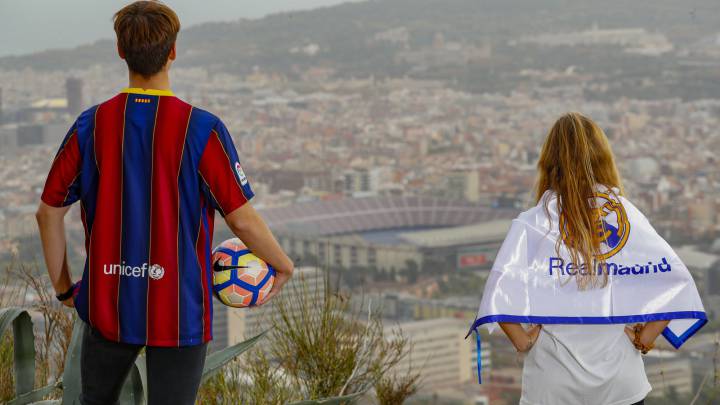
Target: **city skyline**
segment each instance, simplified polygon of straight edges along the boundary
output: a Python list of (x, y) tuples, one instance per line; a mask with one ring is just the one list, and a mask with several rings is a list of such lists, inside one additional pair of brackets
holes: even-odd
[[(690, 0), (683, 4), (670, 0), (545, 1), (525, 0), (396, 0), (372, 1), (230, 24), (211, 23), (185, 31), (171, 75), (173, 92), (179, 98), (222, 117), (237, 148), (242, 167), (255, 192), (253, 203), (297, 267), (323, 270), (324, 291), (350, 298), (351, 306), (366, 310), (365, 297), (380, 307), (386, 324), (402, 326), (417, 346), (413, 365), (427, 364), (419, 398), (437, 397), (436, 403), (506, 405), (519, 402), (522, 368), (504, 334), (482, 335), (483, 386), (477, 386), (475, 341), (462, 340), (475, 317), (483, 287), (513, 218), (534, 204), (533, 189), (541, 147), (556, 118), (569, 111), (580, 111), (600, 124), (610, 141), (627, 196), (672, 247), (694, 276), (710, 322), (678, 352), (660, 337), (656, 349), (644, 359), (652, 389), (647, 405), (686, 404), (715, 365), (720, 299), (720, 75), (720, 14), (715, 0)], [(110, 40), (79, 48), (0, 60), (0, 264), (42, 261), (34, 215), (53, 155), (80, 111), (111, 98), (127, 84), (127, 70)], [(216, 305), (217, 348), (247, 337), (253, 316)], [(85, 261), (84, 230), (78, 205), (67, 215), (68, 261), (78, 278)], [(218, 214), (213, 245), (233, 236)], [(112, 37), (110, 17), (101, 22)], [(518, 12), (531, 5), (539, 8), (536, 13)], [(720, 391), (708, 379), (705, 389)], [(670, 393), (680, 399), (664, 401)], [(441, 344), (456, 339), (452, 348)]]

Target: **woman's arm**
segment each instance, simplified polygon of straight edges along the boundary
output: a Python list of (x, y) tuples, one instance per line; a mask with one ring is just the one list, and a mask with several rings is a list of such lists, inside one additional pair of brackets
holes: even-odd
[(542, 326), (538, 324), (533, 326), (526, 331), (521, 324), (515, 323), (499, 323), (500, 327), (513, 344), (518, 352), (526, 352), (530, 350), (537, 339)]
[[(667, 326), (670, 322), (668, 319), (663, 321), (657, 321), (647, 322), (642, 329), (639, 340), (642, 345), (649, 347), (653, 344), (657, 338)], [(635, 333), (632, 328), (626, 327), (625, 331), (632, 343), (634, 343), (635, 339)]]
[(655, 342), (657, 338), (667, 326), (671, 321), (668, 320), (664, 321), (655, 321), (646, 323), (642, 330), (640, 338), (640, 342), (645, 345), (649, 345)]

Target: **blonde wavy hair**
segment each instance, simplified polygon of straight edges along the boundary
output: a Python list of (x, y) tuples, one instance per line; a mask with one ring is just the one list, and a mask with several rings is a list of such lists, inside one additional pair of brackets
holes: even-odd
[[(542, 148), (538, 164), (538, 174), (535, 191), (536, 203), (540, 201), (544, 193), (549, 190), (557, 194), (558, 211), (564, 230), (559, 231), (563, 238), (558, 238), (556, 249), (559, 255), (562, 242), (566, 246), (574, 263), (585, 264), (588, 271), (582, 272), (578, 271), (575, 277), (579, 288), (584, 289), (607, 285), (608, 272), (601, 272), (603, 276), (599, 277), (595, 270), (597, 263), (596, 256), (600, 256), (600, 215), (595, 204), (595, 195), (598, 184), (619, 190), (618, 195), (623, 195), (624, 191), (609, 142), (603, 130), (591, 119), (577, 112), (569, 112), (560, 117), (550, 130)], [(547, 201), (544, 209), (548, 210)]]

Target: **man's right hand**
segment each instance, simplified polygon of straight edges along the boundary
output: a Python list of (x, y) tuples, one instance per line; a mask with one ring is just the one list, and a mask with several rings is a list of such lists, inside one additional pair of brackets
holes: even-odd
[(261, 306), (265, 304), (269, 301), (275, 296), (280, 293), (284, 286), (290, 279), (292, 275), (293, 270), (288, 271), (276, 271), (276, 275), (274, 281), (273, 286), (269, 294), (262, 300), (256, 305)]
[(224, 218), (226, 222), (232, 231), (248, 248), (251, 252), (275, 268), (276, 274), (272, 290), (258, 305), (263, 305), (278, 294), (291, 277), (294, 270), (294, 265), (292, 261), (285, 253), (272, 234), (266, 223), (249, 202), (233, 211)]

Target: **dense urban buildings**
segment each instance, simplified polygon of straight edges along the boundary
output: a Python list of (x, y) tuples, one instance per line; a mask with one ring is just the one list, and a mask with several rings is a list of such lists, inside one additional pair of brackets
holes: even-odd
[[(187, 42), (172, 73), (173, 89), (179, 97), (222, 116), (235, 140), (243, 166), (257, 194), (254, 202), (306, 277), (323, 291), (371, 297), (382, 304), (389, 330), (398, 325), (416, 345), (413, 363), (428, 366), (421, 396), (457, 399), (473, 404), (512, 404), (519, 395), (521, 362), (502, 335), (484, 336), (484, 385), (476, 386), (474, 342), (463, 340), (476, 311), (485, 278), (512, 218), (534, 202), (532, 190), (540, 144), (550, 125), (564, 111), (581, 111), (598, 121), (609, 136), (629, 195), (692, 270), (711, 320), (720, 313), (720, 91), (720, 34), (714, 22), (690, 16), (687, 11), (661, 13), (656, 27), (634, 16), (678, 6), (665, 1), (611, 22), (599, 2), (584, 2), (582, 13), (553, 9), (560, 20), (532, 21), (492, 9), (488, 18), (475, 14), (449, 17), (455, 0), (429, 10), (433, 19), (413, 11), (387, 22), (378, 8), (399, 1), (347, 6), (369, 11), (348, 23), (342, 12), (321, 20), (343, 25), (337, 36), (314, 32), (311, 17), (331, 15), (334, 8), (293, 17), (306, 22), (299, 34), (288, 19), (268, 19), (254, 24), (284, 24), (277, 35), (298, 34), (277, 46), (272, 36), (243, 36), (221, 61), (204, 62), (211, 46), (208, 27), (187, 30), (180, 39)], [(40, 260), (33, 215), (53, 155), (79, 110), (109, 98), (125, 85), (125, 67), (114, 59), (50, 69), (31, 58), (19, 65), (0, 59), (0, 256), (9, 261), (14, 253), (24, 260)], [(717, 366), (717, 326), (713, 320), (679, 352), (663, 344), (645, 360), (656, 398), (672, 393), (686, 399)], [(215, 345), (220, 348), (256, 333), (264, 311), (229, 310), (215, 303)], [(76, 208), (67, 224), (73, 235), (69, 257), (75, 270), (82, 268), (82, 230)], [(218, 214), (215, 241), (228, 237)], [(343, 30), (364, 30), (357, 39)], [(79, 50), (71, 55), (81, 58), (88, 50)]]

